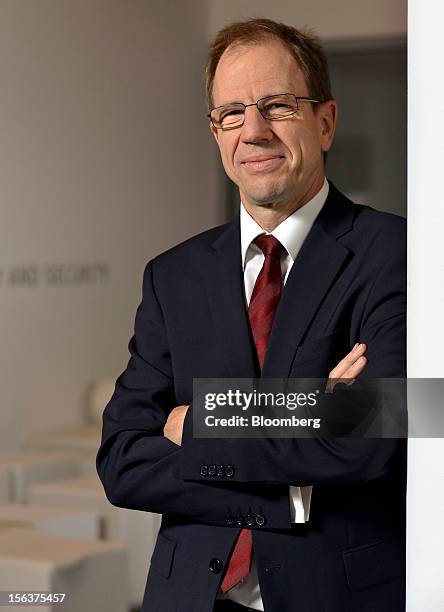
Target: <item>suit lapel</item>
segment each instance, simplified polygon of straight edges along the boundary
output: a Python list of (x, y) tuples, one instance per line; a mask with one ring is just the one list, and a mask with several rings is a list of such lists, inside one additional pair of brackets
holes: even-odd
[(209, 256), (205, 263), (204, 273), (207, 293), (211, 311), (222, 355), (226, 355), (226, 361), (231, 376), (235, 378), (252, 377), (259, 375), (255, 350), (251, 335), (244, 295), (243, 273), (241, 259), (239, 218), (237, 218), (211, 246)]
[(296, 349), (301, 342), (304, 334), (315, 315), (324, 297), (345, 264), (350, 253), (348, 249), (338, 242), (337, 238), (352, 228), (353, 206), (330, 184), (329, 196), (321, 212), (312, 227), (294, 263), (283, 291), (271, 334), (263, 367), (262, 376), (271, 378), (289, 376), (292, 363)]

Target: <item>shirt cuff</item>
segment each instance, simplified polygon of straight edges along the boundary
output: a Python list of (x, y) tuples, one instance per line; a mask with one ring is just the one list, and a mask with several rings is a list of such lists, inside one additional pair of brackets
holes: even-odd
[(312, 486), (306, 486), (302, 487), (289, 485), (291, 523), (306, 523), (309, 519), (310, 509), (312, 490)]

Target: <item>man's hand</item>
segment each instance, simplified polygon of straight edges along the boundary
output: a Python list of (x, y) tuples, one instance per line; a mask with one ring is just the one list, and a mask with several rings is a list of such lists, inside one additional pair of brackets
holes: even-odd
[(364, 354), (367, 347), (364, 343), (357, 343), (353, 348), (336, 366), (329, 374), (329, 378), (327, 383), (325, 393), (332, 393), (335, 385), (339, 382), (343, 382), (350, 385), (354, 380), (363, 370), (367, 364), (367, 360)]
[(187, 405), (181, 405), (174, 408), (169, 415), (164, 427), (164, 436), (166, 437), (176, 444), (181, 445), (183, 429), (184, 419), (189, 406)]

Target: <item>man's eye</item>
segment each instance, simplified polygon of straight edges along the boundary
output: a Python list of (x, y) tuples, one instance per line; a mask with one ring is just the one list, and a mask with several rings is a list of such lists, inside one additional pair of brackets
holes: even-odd
[(224, 110), (221, 114), (221, 120), (232, 117), (237, 117), (243, 114), (243, 110), (237, 109), (226, 109), (228, 110)]
[(293, 107), (291, 105), (281, 102), (274, 102), (267, 104), (266, 107), (265, 107), (267, 111), (284, 110), (291, 110)]

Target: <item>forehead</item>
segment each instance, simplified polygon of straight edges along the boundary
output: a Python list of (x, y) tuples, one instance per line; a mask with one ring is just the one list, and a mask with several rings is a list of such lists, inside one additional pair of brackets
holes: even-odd
[(254, 102), (259, 98), (274, 94), (287, 92), (299, 95), (308, 95), (308, 89), (302, 72), (295, 58), (281, 41), (271, 39), (260, 42), (228, 47), (223, 54), (217, 67), (213, 84), (213, 97), (215, 107), (229, 102), (240, 101), (246, 103)]

